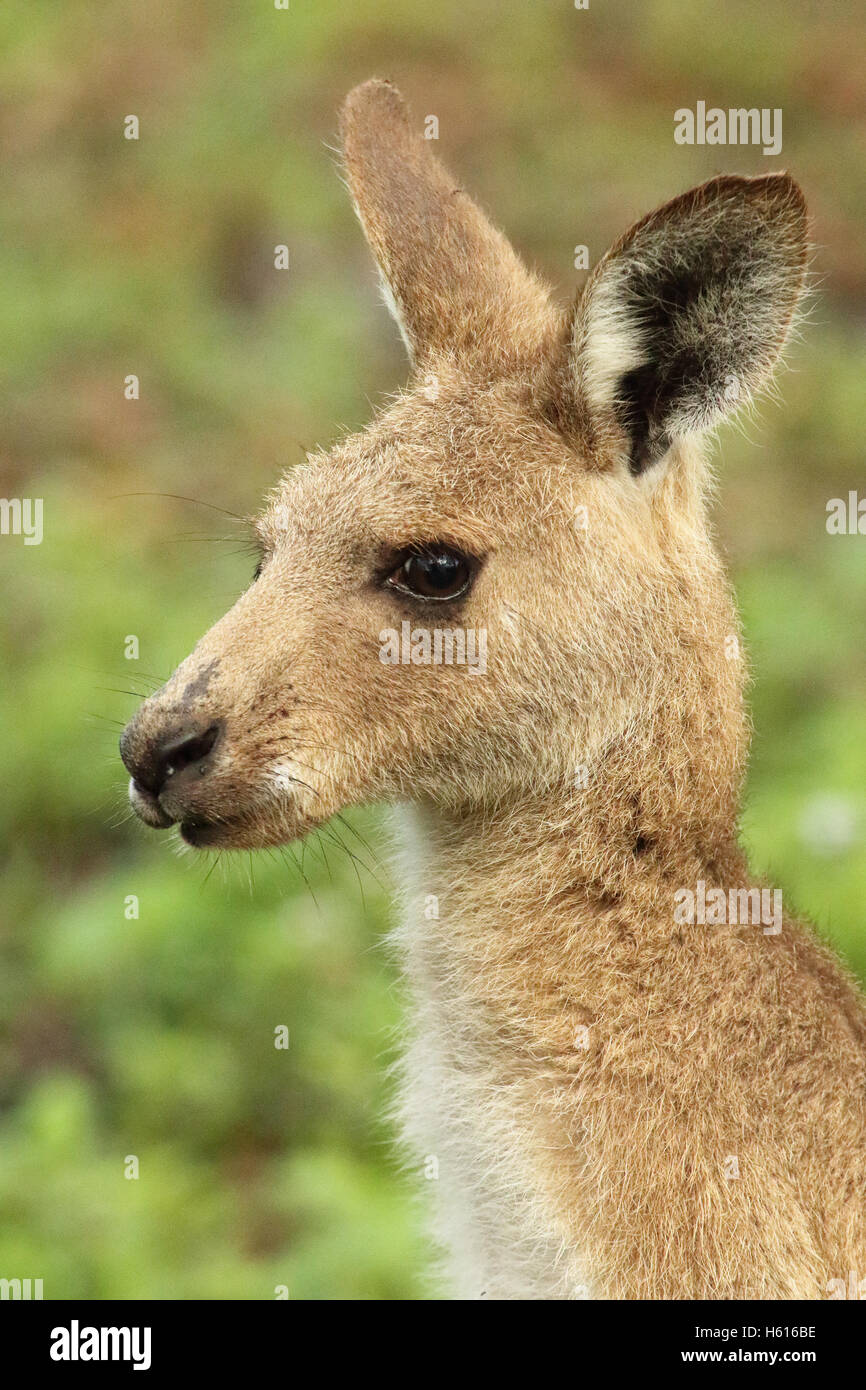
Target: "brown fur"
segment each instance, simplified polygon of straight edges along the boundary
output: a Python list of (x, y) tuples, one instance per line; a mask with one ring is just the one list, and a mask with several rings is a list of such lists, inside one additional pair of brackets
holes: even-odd
[[(708, 532), (701, 433), (768, 383), (802, 290), (807, 235), (802, 197), (788, 176), (716, 179), (646, 217), (600, 262), (573, 311), (563, 313), (415, 134), (393, 87), (373, 81), (350, 95), (342, 117), (348, 181), (414, 360), (410, 387), (371, 426), (283, 479), (259, 523), (265, 558), (261, 576), (134, 719), (122, 742), (137, 808), (152, 825), (178, 819), (193, 844), (245, 847), (287, 842), (348, 804), (384, 799), (402, 805), (407, 925), (398, 935), (415, 1006), (401, 1108), (412, 1151), (438, 1158), (437, 1225), (459, 1296), (652, 1298), (823, 1297), (830, 1279), (866, 1278), (863, 1176), (866, 1159), (866, 1014), (859, 994), (833, 956), (788, 915), (778, 936), (753, 925), (693, 925), (675, 920), (678, 889), (756, 886), (737, 843), (736, 825), (747, 740), (743, 662), (730, 654), (738, 623)], [(484, 560), (469, 597), (437, 614), (380, 586), (383, 568), (402, 545), (446, 541)], [(378, 634), (406, 619), (417, 625), (486, 628), (489, 657), (485, 676), (458, 666), (382, 665)], [(221, 735), (211, 751), (169, 776), (157, 799), (144, 787), (161, 739), (217, 724)], [(438, 919), (418, 907), (435, 895)]]

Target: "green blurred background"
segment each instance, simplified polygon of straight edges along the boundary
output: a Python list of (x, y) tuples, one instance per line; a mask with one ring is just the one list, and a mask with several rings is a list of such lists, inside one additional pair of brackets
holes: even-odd
[[(233, 519), (171, 493), (246, 515), (286, 464), (368, 418), (370, 404), (406, 376), (401, 343), (379, 302), (371, 263), (335, 168), (336, 110), (346, 90), (375, 73), (399, 82), (418, 121), (438, 115), (441, 153), (564, 296), (575, 288), (574, 246), (586, 243), (593, 261), (638, 214), (713, 172), (788, 166), (802, 181), (814, 212), (820, 292), (780, 393), (745, 430), (722, 434), (718, 531), (736, 581), (754, 666), (755, 745), (743, 830), (754, 859), (866, 975), (866, 938), (860, 908), (866, 883), (865, 537), (826, 535), (826, 500), (862, 486), (866, 413), (866, 205), (862, 25), (847, 0), (754, 0), (556, 3), (360, 0), (348, 7), (293, 0), (285, 13), (266, 0), (161, 3), (5, 0), (0, 13), (0, 148), (0, 495), (44, 497), (44, 544), (3, 536), (0, 938), (0, 1277), (43, 1277), (45, 1297), (271, 1298), (281, 1285), (295, 1298), (423, 1298), (435, 1293), (419, 1205), (424, 1176), (399, 1173), (384, 1116), (402, 997), (382, 940), (390, 908), (380, 881), (326, 838), (291, 857), (258, 855), (210, 865), (124, 819), (125, 777), (115, 752), (119, 727), (248, 581), (254, 562)], [(784, 153), (674, 145), (673, 111), (697, 102), (783, 109)], [(339, 833), (365, 863), (382, 853), (378, 812), (365, 812)], [(127, 374), (140, 376), (141, 400), (123, 399)], [(290, 270), (274, 270), (275, 245), (290, 247)], [(141, 121), (137, 143), (122, 136), (128, 114)], [(139, 638), (140, 660), (124, 659), (126, 637)], [(291, 1030), (288, 1051), (273, 1046), (279, 1024)], [(138, 1157), (139, 1179), (124, 1177), (127, 1155)]]

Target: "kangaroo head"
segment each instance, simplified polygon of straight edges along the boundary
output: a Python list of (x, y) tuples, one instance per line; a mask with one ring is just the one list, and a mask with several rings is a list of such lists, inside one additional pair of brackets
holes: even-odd
[(564, 312), (411, 128), (401, 96), (389, 83), (372, 80), (350, 94), (341, 117), (348, 184), (412, 362), (410, 386), (368, 429), (288, 472), (257, 522), (263, 556), (254, 582), (128, 725), (121, 743), (133, 807), (150, 826), (177, 824), (192, 845), (249, 847), (288, 842), (350, 803), (417, 798), (452, 807), (492, 805), (567, 780), (622, 739), (668, 721), (674, 762), (680, 727), (708, 736), (733, 719), (737, 732), (709, 779), (718, 788), (736, 775), (739, 683), (721, 649), (733, 622), (706, 529), (701, 436), (768, 382), (803, 288), (807, 222), (802, 195), (789, 176), (719, 177), (671, 201), (639, 222), (601, 259), (572, 308)]

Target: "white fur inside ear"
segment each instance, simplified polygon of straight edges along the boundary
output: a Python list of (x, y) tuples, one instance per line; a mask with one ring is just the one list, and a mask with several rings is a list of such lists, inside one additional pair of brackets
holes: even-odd
[(575, 321), (573, 347), (573, 355), (579, 379), (576, 384), (593, 410), (606, 412), (613, 408), (619, 384), (626, 373), (647, 363), (651, 359), (637, 323), (625, 306), (624, 278), (612, 266), (600, 281), (587, 287), (587, 296)]
[[(406, 328), (404, 316), (387, 276), (386, 267), (381, 263), (381, 259), (377, 253), (377, 265), (381, 297), (389, 313), (397, 325), (411, 363), (414, 363), (414, 351)], [(349, 189), (353, 209), (370, 247), (375, 247), (357, 201)]]
[(395, 295), (385, 276), (384, 271), (380, 268), (379, 272), (380, 286), (383, 302), (397, 325), (411, 362), (415, 359), (411, 342), (408, 335), (402, 313)]

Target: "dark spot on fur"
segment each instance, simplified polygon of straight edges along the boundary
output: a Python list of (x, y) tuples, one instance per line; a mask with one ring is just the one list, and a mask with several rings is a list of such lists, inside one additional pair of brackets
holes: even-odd
[(617, 940), (624, 945), (630, 947), (634, 947), (636, 943), (635, 935), (630, 924), (621, 920), (613, 923), (613, 925)]
[(661, 383), (656, 364), (648, 364), (628, 372), (621, 380), (617, 394), (617, 412), (619, 421), (631, 440), (629, 467), (633, 475), (637, 476), (662, 457), (670, 446), (670, 438), (659, 423), (664, 416), (666, 390)]
[(194, 702), (205, 695), (214, 677), (220, 666), (219, 658), (213, 658), (199, 673), (193, 680), (188, 683), (183, 692), (181, 699), (182, 703)]
[(598, 912), (608, 912), (612, 913), (619, 909), (621, 903), (621, 899), (620, 895), (610, 892), (601, 892), (596, 895), (595, 900)]

